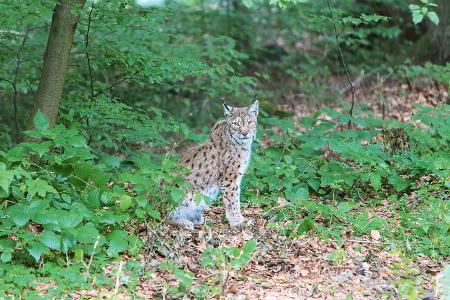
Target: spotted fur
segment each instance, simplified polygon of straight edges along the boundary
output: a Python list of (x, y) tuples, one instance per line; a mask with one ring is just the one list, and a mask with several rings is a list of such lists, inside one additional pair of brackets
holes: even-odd
[(225, 120), (220, 121), (215, 124), (207, 141), (200, 145), (187, 151), (181, 160), (181, 164), (188, 168), (189, 172), (186, 178), (193, 188), (185, 196), (182, 204), (170, 214), (171, 223), (192, 229), (195, 225), (204, 223), (203, 212), (209, 206), (203, 201), (196, 201), (197, 192), (211, 198), (216, 198), (221, 191), (225, 209), (225, 215), (231, 227), (240, 226), (244, 220), (240, 210), (240, 191), (241, 181), (247, 169), (250, 159), (252, 142), (256, 135), (256, 128), (259, 105), (257, 99), (250, 107), (236, 108), (224, 105)]

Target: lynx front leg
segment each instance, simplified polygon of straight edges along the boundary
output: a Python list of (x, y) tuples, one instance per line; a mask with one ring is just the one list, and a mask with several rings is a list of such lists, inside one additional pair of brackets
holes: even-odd
[(240, 210), (240, 186), (231, 184), (233, 185), (225, 186), (222, 188), (223, 196), (223, 201), (225, 208), (225, 214), (228, 221), (231, 227), (236, 227), (242, 225), (244, 221), (243, 217)]

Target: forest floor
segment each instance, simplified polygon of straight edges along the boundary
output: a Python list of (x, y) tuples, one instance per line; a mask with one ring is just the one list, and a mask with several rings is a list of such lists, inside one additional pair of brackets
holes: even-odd
[[(265, 213), (259, 208), (246, 208), (244, 213), (249, 225), (242, 231), (231, 231), (226, 223), (222, 221), (223, 212), (221, 208), (215, 208), (206, 215), (211, 224), (192, 232), (175, 232), (169, 228), (165, 228), (164, 236), (176, 235), (173, 249), (187, 268), (196, 274), (196, 283), (210, 284), (214, 279), (210, 270), (203, 269), (199, 263), (198, 258), (207, 247), (234, 246), (241, 247), (247, 239), (257, 239), (258, 246), (252, 260), (242, 272), (230, 274), (225, 286), (225, 295), (233, 299), (343, 299), (350, 295), (355, 299), (379, 299), (383, 296), (394, 295), (401, 286), (401, 279), (414, 277), (426, 293), (426, 298), (432, 299), (434, 294), (432, 285), (435, 276), (441, 269), (440, 265), (423, 256), (419, 256), (414, 261), (406, 259), (399, 254), (385, 249), (386, 244), (373, 238), (357, 240), (349, 239), (341, 247), (335, 242), (325, 242), (310, 234), (297, 239), (289, 239), (266, 226), (265, 220), (260, 217)], [(142, 294), (148, 297), (154, 296), (158, 291), (151, 288), (160, 286), (163, 280), (169, 279), (160, 273), (152, 280), (141, 283)], [(344, 254), (340, 262), (332, 261), (337, 249), (342, 249)]]
[[(215, 207), (206, 213), (207, 223), (192, 231), (176, 228), (169, 225), (162, 225), (158, 231), (151, 231), (149, 235), (143, 229), (142, 234), (143, 240), (152, 240), (147, 245), (147, 252), (142, 258), (142, 262), (146, 264), (146, 274), (151, 274), (142, 279), (134, 291), (135, 296), (147, 299), (175, 299), (179, 297), (168, 294), (168, 289), (179, 284), (172, 274), (159, 268), (167, 259), (172, 259), (184, 269), (194, 274), (193, 287), (220, 285), (224, 291), (224, 297), (215, 298), (242, 299), (401, 299), (406, 295), (412, 295), (419, 291), (418, 297), (408, 299), (437, 299), (436, 279), (443, 265), (421, 254), (413, 258), (405, 256), (395, 250), (394, 243), (384, 242), (383, 238), (374, 234), (370, 237), (357, 239), (347, 238), (341, 246), (334, 241), (324, 241), (309, 233), (296, 239), (290, 239), (268, 227), (266, 221), (260, 217), (265, 213), (259, 208), (247, 208), (243, 210), (247, 226), (241, 230), (232, 230), (223, 219), (223, 208)], [(199, 259), (206, 248), (211, 247), (235, 246), (240, 248), (249, 239), (257, 240), (257, 248), (249, 264), (240, 271), (220, 272), (202, 266)], [(84, 297), (109, 297), (114, 295), (114, 289), (86, 291), (74, 294), (75, 298)], [(130, 294), (125, 291), (115, 295), (122, 299), (130, 299)], [(388, 214), (389, 207), (382, 207), (376, 214)], [(110, 273), (119, 266), (115, 265), (109, 268)]]
[[(439, 299), (439, 285), (438, 280), (444, 264), (421, 254), (415, 256), (407, 255), (397, 249), (395, 242), (386, 240), (376, 231), (369, 236), (358, 237), (346, 236), (342, 245), (332, 240), (324, 240), (310, 233), (295, 239), (289, 238), (273, 229), (262, 216), (264, 212), (261, 208), (253, 207), (243, 208), (243, 214), (248, 222), (243, 230), (231, 230), (224, 219), (222, 206), (214, 206), (206, 215), (206, 224), (190, 231), (162, 224), (156, 229), (149, 231), (145, 228), (141, 228), (142, 239), (147, 242), (146, 251), (141, 257), (148, 276), (142, 277), (133, 293), (136, 297), (163, 299), (179, 298), (180, 294), (172, 295), (169, 288), (178, 286), (180, 282), (169, 271), (161, 270), (160, 265), (169, 259), (174, 261), (182, 270), (193, 272), (193, 284), (190, 289), (202, 286), (220, 286), (224, 292), (222, 296), (215, 298), (242, 299)], [(375, 116), (388, 119), (395, 119), (401, 122), (412, 122), (411, 116), (415, 111), (415, 104), (435, 106), (438, 98), (448, 103), (449, 98), (448, 90), (431, 84), (421, 87), (411, 87), (405, 84), (384, 84), (362, 88), (357, 91), (357, 98), (363, 102)], [(214, 270), (202, 266), (200, 258), (205, 249), (229, 246), (241, 248), (247, 240), (257, 240), (257, 248), (250, 262), (242, 270)], [(127, 291), (117, 293), (114, 289), (97, 290), (74, 293), (74, 298), (93, 297), (109, 297), (115, 294), (120, 298), (129, 299), (131, 294)], [(387, 203), (380, 206), (368, 208), (371, 214), (385, 218), (395, 218), (395, 214)], [(309, 115), (314, 108), (287, 104), (281, 108), (294, 113), (298, 117)], [(119, 268), (118, 264), (110, 266), (106, 272), (113, 272)], [(338, 106), (333, 108), (342, 109)]]

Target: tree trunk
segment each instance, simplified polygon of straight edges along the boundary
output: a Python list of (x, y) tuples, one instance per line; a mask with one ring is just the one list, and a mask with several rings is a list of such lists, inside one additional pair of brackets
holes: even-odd
[[(55, 7), (52, 18), (51, 26), (44, 58), (44, 62), (35, 101), (35, 105), (31, 119), (32, 119), (36, 112), (40, 111), (47, 116), (51, 127), (55, 125), (59, 109), (59, 104), (63, 89), (66, 71), (67, 71), (69, 59), (75, 31), (79, 18), (79, 13), (84, 5), (85, 0), (60, 0)], [(72, 15), (73, 11), (77, 15)]]

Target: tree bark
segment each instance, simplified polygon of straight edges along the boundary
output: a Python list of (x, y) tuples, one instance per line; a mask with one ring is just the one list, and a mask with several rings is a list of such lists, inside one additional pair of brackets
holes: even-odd
[[(60, 0), (56, 5), (53, 13), (49, 36), (45, 53), (43, 67), (35, 100), (35, 106), (31, 118), (32, 119), (38, 110), (48, 116), (50, 128), (55, 125), (59, 109), (59, 105), (64, 86), (65, 74), (67, 70), (75, 31), (80, 15), (79, 13), (84, 6), (85, 0)], [(76, 15), (72, 14), (74, 11)]]

